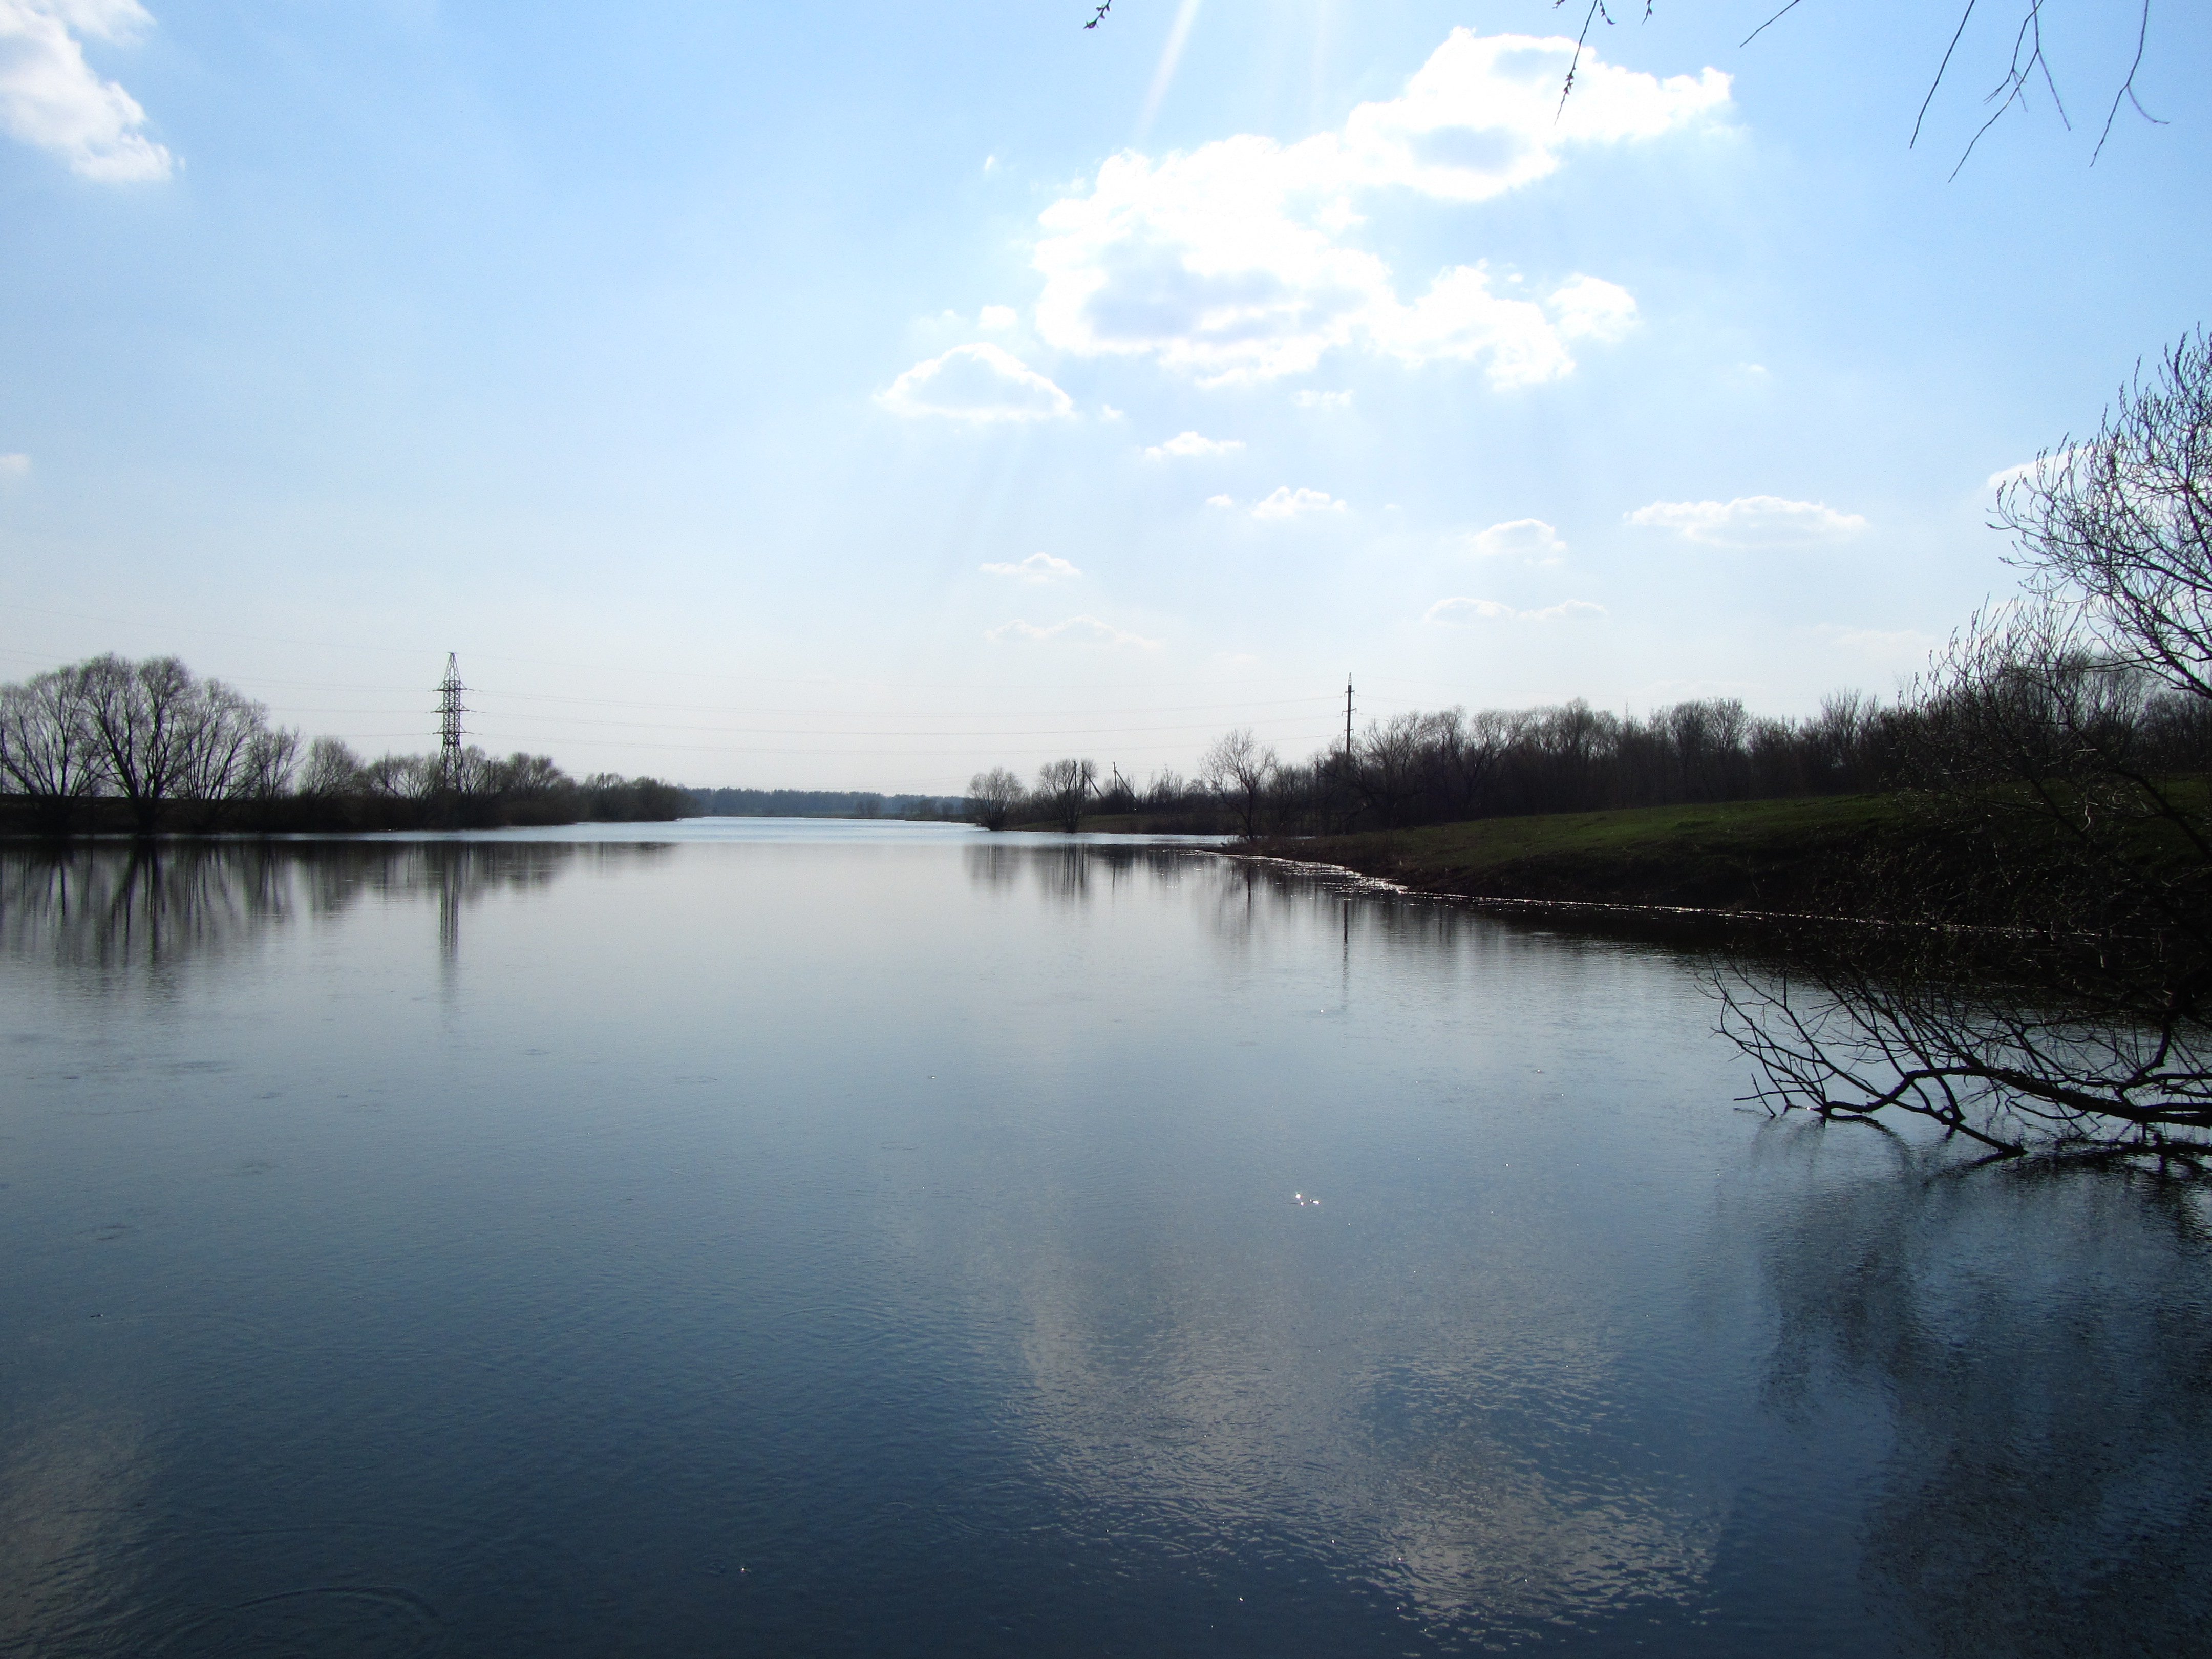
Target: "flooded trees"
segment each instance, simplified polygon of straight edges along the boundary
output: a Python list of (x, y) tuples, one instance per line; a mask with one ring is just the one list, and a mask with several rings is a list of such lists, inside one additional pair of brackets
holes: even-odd
[(1088, 810), (1097, 773), (1094, 761), (1068, 758), (1048, 763), (1038, 770), (1036, 793), (1039, 805), (1069, 834), (1079, 833), (1082, 820)]
[(135, 830), (152, 834), (166, 804), (176, 800), (210, 804), (273, 796), (289, 786), (297, 735), (269, 727), (266, 708), (216, 679), (201, 679), (174, 656), (133, 662), (112, 653), (0, 689), (0, 768), (32, 804), (34, 819), (56, 832), (73, 828), (78, 805), (93, 796), (112, 793), (124, 798)]
[(102, 751), (86, 714), (78, 670), (56, 669), (33, 676), (27, 681), (0, 686), (0, 775), (33, 803), (34, 823), (46, 834), (64, 834), (75, 827), (78, 805), (98, 792), (105, 778)]
[(969, 812), (973, 822), (987, 830), (996, 831), (1007, 829), (1025, 793), (1020, 777), (1003, 767), (976, 773), (970, 780), (968, 791)]
[(302, 753), (299, 733), (270, 723), (267, 708), (218, 679), (199, 677), (173, 655), (134, 661), (111, 653), (0, 687), (0, 793), (11, 794), (9, 817), (38, 832), (63, 836), (84, 828), (129, 828), (133, 833), (368, 830), (568, 823), (585, 818), (665, 821), (696, 811), (690, 793), (660, 780), (598, 775), (578, 784), (546, 756), (517, 752), (501, 759), (471, 747), (451, 775), (432, 757), (391, 754), (365, 763), (343, 740), (319, 738)]

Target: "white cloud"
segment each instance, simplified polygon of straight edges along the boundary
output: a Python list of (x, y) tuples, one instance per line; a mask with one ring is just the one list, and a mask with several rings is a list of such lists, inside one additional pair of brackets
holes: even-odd
[(1322, 491), (1302, 488), (1294, 489), (1284, 485), (1251, 507), (1252, 516), (1263, 520), (1287, 520), (1317, 512), (1344, 512), (1348, 503)]
[(1078, 615), (1052, 624), (1040, 625), (1018, 619), (987, 631), (985, 637), (994, 643), (1012, 641), (1129, 647), (1144, 650), (1159, 650), (1163, 642), (1126, 632), (1095, 617)]
[(0, 131), (28, 144), (65, 155), (73, 172), (106, 183), (165, 179), (173, 169), (170, 151), (142, 135), (146, 112), (118, 83), (102, 80), (86, 61), (80, 35), (124, 44), (154, 21), (136, 0), (0, 0)]
[(2057, 452), (1991, 473), (1985, 483), (1990, 489), (2000, 489), (2013, 483), (2034, 480), (2039, 477), (2051, 477), (2063, 472), (2078, 457), (2089, 452), (2087, 446)]
[(27, 476), (31, 469), (31, 458), (27, 453), (0, 453), (0, 478), (15, 478)]
[(1322, 392), (1308, 389), (1300, 391), (1294, 394), (1292, 403), (1297, 407), (1334, 410), (1350, 407), (1354, 394), (1349, 390)]
[(1510, 618), (1517, 614), (1513, 607), (1499, 601), (1454, 596), (1437, 602), (1425, 613), (1425, 620), (1434, 623), (1462, 623), (1479, 619)]
[(978, 320), (978, 327), (987, 331), (1006, 331), (1015, 327), (1018, 320), (1018, 314), (1012, 307), (995, 305), (987, 305), (981, 308)]
[(1207, 439), (1194, 430), (1187, 430), (1161, 444), (1148, 447), (1145, 453), (1148, 459), (1158, 460), (1168, 459), (1217, 456), (1236, 453), (1246, 447), (1243, 441)]
[(1040, 551), (1018, 562), (985, 563), (978, 567), (982, 573), (1006, 576), (1029, 582), (1042, 582), (1079, 577), (1083, 573), (1069, 561)]
[(1595, 603), (1580, 600), (1567, 600), (1549, 607), (1519, 612), (1517, 620), (1537, 622), (1595, 620), (1609, 615), (1605, 606)]
[(1517, 556), (1532, 564), (1552, 565), (1562, 562), (1569, 549), (1559, 536), (1554, 526), (1539, 519), (1528, 518), (1501, 523), (1462, 538), (1470, 553), (1479, 557)]
[(1480, 201), (1546, 177), (1571, 147), (1649, 139), (1699, 118), (1727, 103), (1729, 78), (1716, 70), (1663, 81), (1583, 57), (1574, 94), (1560, 110), (1558, 94), (1575, 46), (1568, 40), (1480, 34), (1456, 28), (1395, 100), (1358, 106), (1342, 127), (1286, 147), (1259, 135), (1239, 135), (1156, 160), (1128, 150), (1108, 160), (1086, 196), (1068, 196), (1046, 210), (1034, 263), (1046, 282), (1036, 311), (1038, 331), (1055, 346), (1085, 355), (1146, 355), (1212, 381), (1261, 380), (1312, 368), (1327, 350), (1358, 344), (1406, 362), (1481, 362), (1499, 386), (1547, 380), (1572, 369), (1567, 341), (1615, 339), (1634, 319), (1634, 300), (1618, 286), (1579, 273), (1535, 298), (1510, 292), (1483, 261), (1443, 270), (1418, 300), (1401, 300), (1389, 265), (1346, 239), (1361, 222), (1353, 203), (1360, 193), (1389, 189), (1460, 204)]
[(1237, 504), (1233, 497), (1224, 494), (1218, 494), (1207, 498), (1206, 504), (1209, 507), (1218, 508), (1233, 508)]
[(1595, 620), (1609, 614), (1604, 606), (1583, 600), (1569, 600), (1542, 609), (1522, 611), (1498, 600), (1454, 596), (1435, 603), (1424, 616), (1428, 623), (1458, 623), (1485, 620), (1503, 620), (1528, 623)]
[(877, 399), (883, 407), (903, 416), (937, 416), (981, 422), (1063, 418), (1073, 415), (1073, 403), (1060, 388), (1001, 348), (988, 343), (972, 343), (954, 347), (939, 356), (918, 363), (898, 377)]
[(1637, 307), (1634, 299), (1625, 289), (1595, 277), (1578, 275), (1554, 291), (1546, 303), (1556, 319), (1559, 333), (1570, 339), (1586, 338), (1608, 343), (1622, 338), (1634, 325)]
[(1625, 515), (1630, 524), (1675, 531), (1687, 540), (1719, 547), (1742, 548), (1818, 544), (1849, 538), (1867, 527), (1863, 516), (1839, 513), (1821, 503), (1760, 495), (1736, 498), (1729, 501), (1655, 502)]

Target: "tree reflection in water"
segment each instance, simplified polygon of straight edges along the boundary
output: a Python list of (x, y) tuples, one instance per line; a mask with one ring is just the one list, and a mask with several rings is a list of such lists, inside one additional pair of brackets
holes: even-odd
[(1830, 1394), (1875, 1392), (1887, 1406), (1891, 1444), (1872, 1506), (1861, 1520), (1861, 1588), (1910, 1649), (1953, 1653), (2063, 1654), (2181, 1652), (2197, 1648), (2212, 1620), (2212, 1246), (2201, 1184), (2085, 1163), (2030, 1162), (1984, 1167), (1934, 1166), (1899, 1145), (1895, 1170), (1833, 1186), (1784, 1212), (1765, 1241), (1765, 1272), (1780, 1320), (1766, 1387), (1770, 1405), (1802, 1425)]
[(367, 898), (435, 897), (441, 946), (450, 958), (459, 949), (462, 914), (492, 893), (539, 890), (581, 862), (599, 865), (665, 856), (666, 848), (649, 845), (446, 840), (319, 842), (173, 842), (21, 846), (0, 860), (0, 949), (20, 959), (44, 958), (63, 971), (101, 975), (140, 971), (157, 978), (197, 958), (222, 958), (300, 919), (335, 917)]
[(1173, 845), (1085, 842), (1014, 842), (996, 839), (963, 848), (967, 878), (976, 885), (1011, 891), (1026, 872), (1043, 896), (1062, 905), (1080, 906), (1096, 896), (1115, 892), (1141, 872), (1149, 876), (1153, 885), (1175, 885), (1194, 867), (1218, 868), (1210, 854)]

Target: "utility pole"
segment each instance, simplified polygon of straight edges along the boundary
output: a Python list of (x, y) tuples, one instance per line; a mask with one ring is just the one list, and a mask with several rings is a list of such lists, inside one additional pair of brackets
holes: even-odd
[(447, 672), (439, 687), (440, 748), (439, 781), (442, 788), (457, 789), (460, 780), (462, 750), (462, 714), (466, 711), (461, 699), (465, 689), (459, 678), (455, 653), (449, 653)]
[(1343, 826), (1348, 831), (1352, 822), (1352, 793), (1355, 775), (1353, 726), (1353, 688), (1352, 676), (1347, 672), (1346, 696), (1345, 738), (1342, 768), (1343, 775)]

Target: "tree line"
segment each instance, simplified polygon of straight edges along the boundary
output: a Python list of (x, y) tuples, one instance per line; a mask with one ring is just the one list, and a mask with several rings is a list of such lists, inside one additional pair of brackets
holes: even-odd
[[(1831, 695), (1816, 714), (1796, 719), (1753, 714), (1737, 698), (1688, 699), (1640, 716), (1594, 708), (1582, 700), (1531, 708), (1410, 712), (1371, 723), (1351, 744), (1288, 761), (1244, 727), (1229, 732), (1206, 750), (1192, 778), (1165, 770), (1141, 787), (1079, 758), (1048, 763), (1029, 785), (1006, 768), (977, 774), (969, 785), (970, 819), (990, 829), (1033, 823), (1074, 831), (1089, 817), (1139, 814), (1157, 828), (1261, 836), (1412, 828), (1494, 817), (1894, 791), (1918, 778), (1935, 749), (1957, 743), (1958, 691), (1928, 680), (1888, 702), (1853, 690)], [(2138, 675), (2124, 696), (2109, 675), (2100, 680), (2103, 721), (2124, 728), (2136, 763), (2173, 774), (2212, 766), (2212, 701)]]
[(700, 815), (740, 817), (816, 817), (919, 820), (963, 819), (969, 804), (961, 797), (919, 794), (884, 794), (878, 792), (720, 787), (690, 789), (689, 793)]
[(1005, 768), (977, 775), (970, 784), (971, 816), (988, 828), (1036, 821), (1073, 830), (1086, 816), (1134, 812), (1166, 826), (1259, 836), (1406, 828), (1500, 816), (1871, 791), (1893, 783), (1911, 711), (1849, 691), (1829, 697), (1817, 715), (1798, 720), (1753, 715), (1738, 699), (1687, 700), (1641, 716), (1596, 709), (1580, 700), (1547, 708), (1410, 712), (1370, 723), (1352, 742), (1291, 761), (1243, 727), (1228, 732), (1206, 749), (1191, 778), (1167, 769), (1139, 787), (1084, 759), (1051, 762), (1029, 787)]
[(47, 835), (122, 829), (137, 835), (446, 828), (671, 819), (694, 811), (689, 792), (655, 779), (599, 774), (575, 780), (544, 755), (492, 756), (471, 745), (450, 764), (436, 755), (390, 754), (366, 761), (339, 738), (321, 736), (303, 745), (298, 731), (270, 723), (268, 708), (217, 678), (199, 677), (174, 655), (134, 660), (110, 653), (0, 686), (0, 772), (17, 827)]

